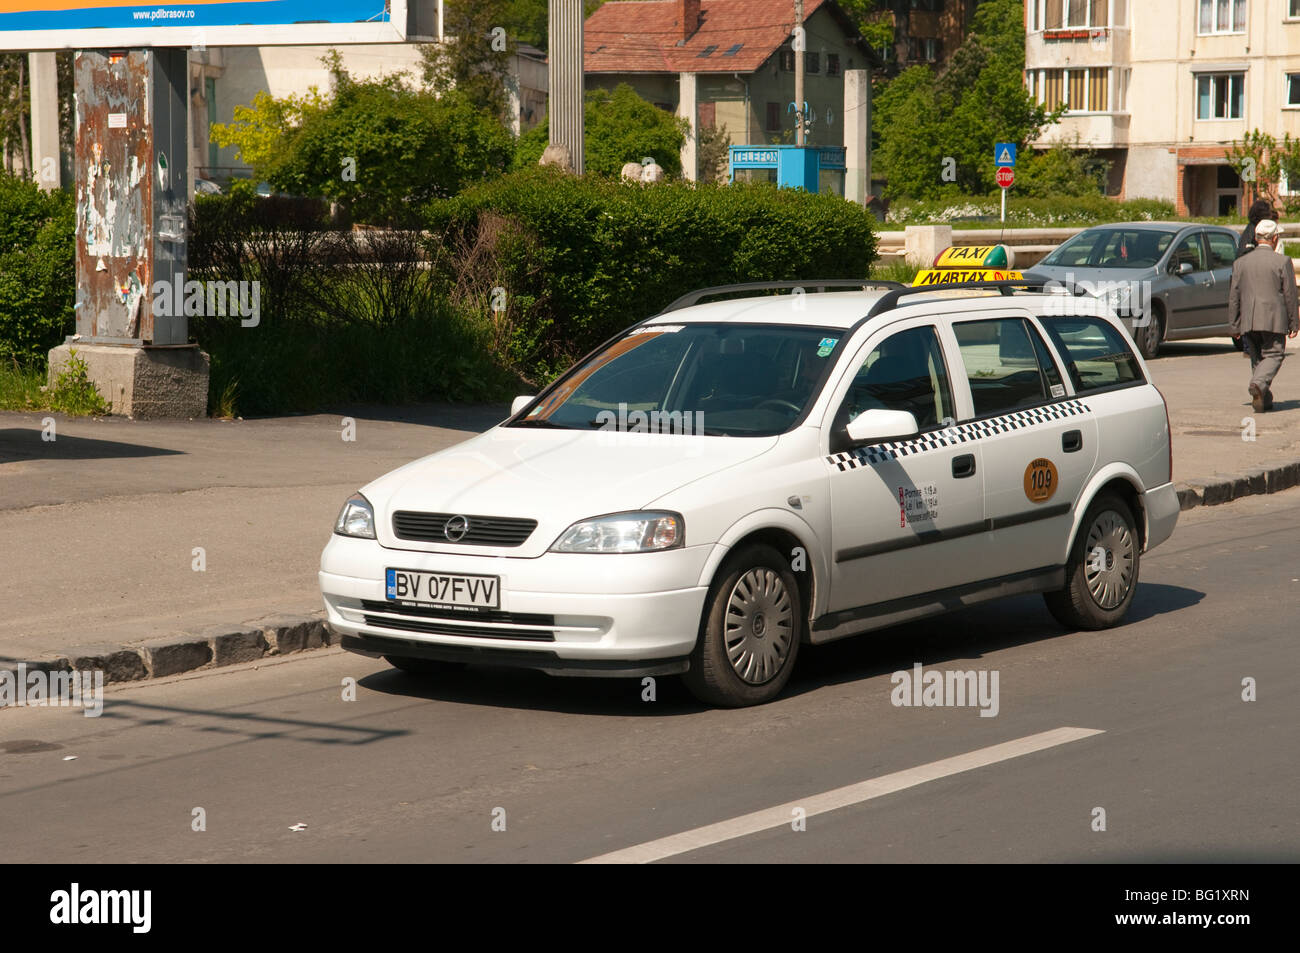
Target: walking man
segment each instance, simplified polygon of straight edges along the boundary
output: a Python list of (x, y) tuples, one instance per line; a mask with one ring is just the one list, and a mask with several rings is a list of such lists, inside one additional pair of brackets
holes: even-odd
[(1248, 387), (1254, 411), (1261, 412), (1272, 408), (1271, 383), (1284, 360), (1286, 335), (1295, 336), (1300, 329), (1300, 302), (1291, 260), (1276, 251), (1281, 230), (1275, 221), (1264, 219), (1255, 226), (1256, 247), (1235, 260), (1229, 291), (1229, 317), (1233, 338), (1242, 338), (1243, 348), (1251, 359), (1252, 375)]

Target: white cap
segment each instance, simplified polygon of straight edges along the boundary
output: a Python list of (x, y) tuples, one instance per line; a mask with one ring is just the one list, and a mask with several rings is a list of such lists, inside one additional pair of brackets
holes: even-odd
[(1282, 229), (1276, 221), (1269, 219), (1263, 219), (1256, 225), (1255, 232), (1256, 236), (1260, 238), (1268, 238), (1281, 233)]

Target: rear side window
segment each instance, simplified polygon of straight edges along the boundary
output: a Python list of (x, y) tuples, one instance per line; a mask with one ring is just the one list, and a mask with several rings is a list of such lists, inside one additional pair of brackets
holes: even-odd
[(1067, 364), (1067, 371), (1078, 393), (1141, 382), (1145, 380), (1125, 334), (1105, 320), (1095, 317), (1080, 316), (1072, 317), (1045, 318), (1042, 323)]
[(1226, 267), (1231, 267), (1235, 259), (1237, 243), (1230, 235), (1220, 232), (1207, 232), (1208, 240), (1210, 249), (1211, 267), (1215, 269)]
[(971, 391), (976, 417), (992, 416), (1012, 409), (1046, 403), (1050, 391), (1050, 376), (1046, 368), (1040, 365), (1040, 348), (1035, 347), (1033, 333), (1020, 318), (954, 322), (953, 328)]

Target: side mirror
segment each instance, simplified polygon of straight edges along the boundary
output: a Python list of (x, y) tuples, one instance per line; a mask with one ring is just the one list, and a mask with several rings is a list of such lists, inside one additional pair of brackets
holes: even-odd
[(911, 412), (880, 409), (865, 410), (847, 424), (846, 430), (849, 438), (853, 443), (872, 443), (915, 436), (919, 431), (919, 425)]
[(1171, 270), (1173, 274), (1180, 276), (1185, 276), (1190, 274), (1194, 271), (1193, 266), (1190, 262), (1183, 261), (1176, 264)]
[(511, 405), (510, 414), (512, 416), (516, 415), (531, 403), (535, 398), (534, 394), (525, 396), (518, 396), (514, 398)]

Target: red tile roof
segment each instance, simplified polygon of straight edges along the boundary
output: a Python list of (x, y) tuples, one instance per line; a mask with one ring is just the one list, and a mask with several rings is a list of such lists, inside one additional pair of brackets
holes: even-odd
[[(793, 0), (701, 0), (700, 26), (680, 45), (682, 0), (618, 0), (603, 4), (586, 20), (584, 34), (584, 64), (587, 73), (701, 72), (749, 73), (758, 69), (790, 36), (795, 21)], [(805, 21), (830, 0), (805, 0)], [(699, 56), (709, 46), (716, 47), (707, 57)], [(743, 44), (733, 55), (725, 55), (738, 44)]]

